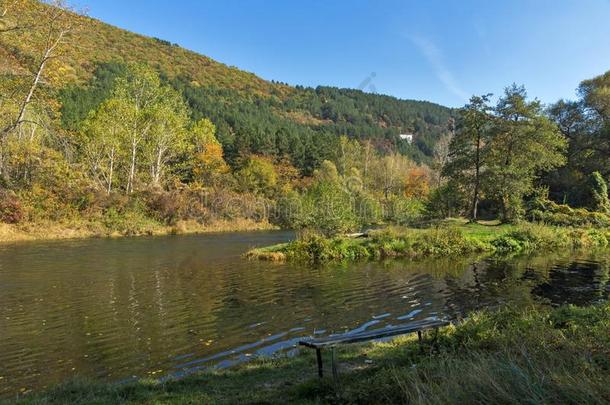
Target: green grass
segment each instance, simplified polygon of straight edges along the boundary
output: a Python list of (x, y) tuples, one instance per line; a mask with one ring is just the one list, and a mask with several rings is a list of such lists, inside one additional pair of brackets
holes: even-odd
[(435, 227), (420, 229), (390, 227), (383, 230), (373, 232), (366, 238), (356, 238), (338, 237), (332, 238), (312, 237), (283, 244), (252, 250), (245, 255), (251, 259), (270, 260), (294, 260), (315, 263), (396, 257), (415, 259), (484, 253), (491, 254), (515, 254), (541, 250), (549, 250), (606, 247), (610, 242), (610, 233), (607, 229), (559, 227), (528, 223), (516, 225), (480, 224), (469, 224), (456, 219), (446, 221)]
[(531, 307), (519, 310), (507, 308), (494, 312), (478, 312), (461, 324), (442, 329), (436, 347), (427, 341), (422, 351), (413, 337), (403, 337), (388, 342), (344, 347), (338, 351), (340, 377), (336, 383), (330, 378), (320, 380), (315, 377), (315, 359), (309, 351), (292, 358), (256, 360), (234, 369), (203, 373), (163, 384), (149, 381), (120, 385), (99, 384), (82, 381), (72, 381), (52, 390), (27, 397), (20, 402), (27, 404), (108, 404), (141, 403), (177, 404), (190, 403), (405, 403), (426, 404), (449, 403), (610, 403), (610, 304), (584, 308), (564, 307), (552, 310)]

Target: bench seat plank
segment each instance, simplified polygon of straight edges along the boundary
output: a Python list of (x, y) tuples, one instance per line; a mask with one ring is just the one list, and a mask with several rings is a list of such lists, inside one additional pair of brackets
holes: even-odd
[(433, 328), (437, 328), (449, 325), (450, 322), (443, 320), (424, 320), (410, 323), (402, 326), (390, 327), (362, 332), (353, 334), (345, 334), (316, 339), (307, 339), (299, 341), (299, 345), (317, 349), (327, 347), (331, 347), (336, 345), (362, 342), (406, 334), (413, 333), (427, 329)]

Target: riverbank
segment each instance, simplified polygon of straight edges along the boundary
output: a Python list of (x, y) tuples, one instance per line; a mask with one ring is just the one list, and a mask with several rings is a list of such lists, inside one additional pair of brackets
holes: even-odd
[(437, 348), (428, 345), (421, 351), (414, 337), (402, 337), (389, 342), (343, 347), (338, 350), (340, 381), (336, 385), (331, 378), (320, 380), (316, 379), (315, 358), (308, 350), (293, 358), (257, 359), (233, 369), (203, 373), (161, 383), (149, 380), (121, 385), (98, 384), (84, 381), (72, 381), (47, 392), (25, 397), (20, 403), (27, 404), (56, 403), (60, 404), (183, 403), (413, 403), (422, 404), (455, 403), (608, 403), (610, 399), (610, 304), (584, 308), (564, 307), (556, 309), (527, 308), (518, 310), (506, 308), (498, 311), (476, 313), (463, 323), (440, 330)]
[(470, 224), (448, 221), (435, 227), (420, 229), (393, 227), (370, 232), (366, 237), (339, 237), (331, 238), (313, 237), (282, 244), (255, 249), (246, 253), (246, 258), (273, 261), (303, 261), (318, 263), (331, 261), (373, 259), (400, 257), (414, 259), (484, 253), (512, 254), (540, 250), (547, 250), (604, 247), (610, 245), (610, 231), (596, 228), (583, 228), (559, 227), (528, 223), (516, 225)]
[(259, 222), (243, 219), (228, 221), (217, 221), (206, 224), (202, 224), (196, 221), (179, 221), (175, 225), (169, 226), (152, 221), (144, 223), (133, 223), (128, 226), (110, 227), (101, 222), (89, 221), (57, 222), (27, 223), (21, 224), (0, 224), (0, 243), (32, 241), (95, 238), (112, 238), (128, 236), (194, 234), (226, 232), (257, 231), (279, 229), (268, 222)]

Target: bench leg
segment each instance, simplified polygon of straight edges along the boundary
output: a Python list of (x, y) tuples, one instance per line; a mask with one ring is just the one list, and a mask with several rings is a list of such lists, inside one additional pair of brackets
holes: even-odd
[(333, 346), (331, 354), (331, 362), (333, 378), (335, 380), (335, 384), (336, 383), (338, 379), (338, 375), (336, 363), (335, 349)]
[(318, 370), (318, 374), (321, 379), (323, 376), (323, 366), (321, 353), (321, 349), (317, 348), (316, 349), (316, 354)]
[(439, 329), (438, 326), (435, 330), (433, 341), (434, 348), (438, 351), (439, 351), (439, 346), (438, 339)]

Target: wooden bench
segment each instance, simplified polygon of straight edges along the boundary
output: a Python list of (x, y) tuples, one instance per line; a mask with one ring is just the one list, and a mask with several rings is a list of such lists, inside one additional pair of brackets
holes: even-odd
[(420, 344), (422, 343), (422, 332), (426, 330), (433, 329), (438, 333), (438, 328), (449, 325), (450, 322), (443, 320), (424, 320), (412, 322), (406, 325), (396, 326), (350, 334), (349, 333), (317, 339), (310, 338), (299, 341), (299, 345), (307, 347), (316, 350), (318, 373), (319, 377), (323, 378), (322, 348), (332, 348), (331, 359), (333, 376), (337, 378), (337, 372), (335, 362), (335, 354), (334, 347), (344, 344), (359, 343), (413, 333), (417, 333)]

